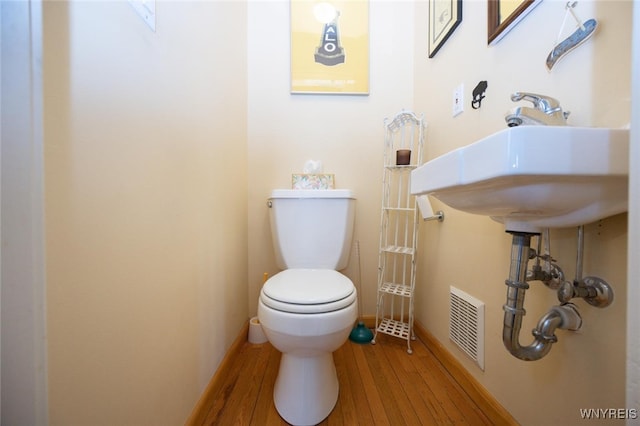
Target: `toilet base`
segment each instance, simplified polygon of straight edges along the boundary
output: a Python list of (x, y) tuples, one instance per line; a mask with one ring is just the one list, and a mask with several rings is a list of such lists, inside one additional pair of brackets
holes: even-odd
[(290, 354), (282, 354), (278, 376), (275, 383), (274, 394), (274, 400), (277, 411), (284, 420), (293, 425), (316, 425), (326, 418), (334, 408), (338, 397), (339, 385), (332, 354), (329, 352), (313, 356), (297, 356)]

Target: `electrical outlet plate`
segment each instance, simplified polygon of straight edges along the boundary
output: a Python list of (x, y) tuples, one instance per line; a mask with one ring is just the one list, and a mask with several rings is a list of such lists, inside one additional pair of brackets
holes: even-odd
[(464, 111), (464, 86), (462, 83), (456, 87), (453, 92), (452, 116), (455, 117), (460, 114)]

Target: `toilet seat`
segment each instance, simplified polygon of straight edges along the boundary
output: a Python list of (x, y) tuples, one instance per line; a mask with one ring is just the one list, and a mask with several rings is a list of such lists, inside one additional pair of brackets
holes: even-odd
[(267, 306), (275, 310), (292, 313), (309, 314), (314, 314), (330, 312), (342, 309), (352, 304), (356, 299), (356, 290), (350, 279), (334, 270), (322, 269), (287, 269), (273, 276), (264, 284), (260, 296), (261, 301)]

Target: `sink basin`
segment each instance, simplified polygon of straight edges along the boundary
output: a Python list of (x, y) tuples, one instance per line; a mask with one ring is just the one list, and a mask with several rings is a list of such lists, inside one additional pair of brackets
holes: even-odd
[(629, 134), (629, 129), (586, 128), (565, 126), (519, 126), (502, 130), (467, 146), (457, 149), (432, 160), (414, 170), (411, 176), (411, 194), (429, 194), (455, 209), (470, 213), (488, 216), (504, 224), (507, 231), (538, 233), (542, 228), (571, 227), (589, 223), (616, 214), (627, 211)]

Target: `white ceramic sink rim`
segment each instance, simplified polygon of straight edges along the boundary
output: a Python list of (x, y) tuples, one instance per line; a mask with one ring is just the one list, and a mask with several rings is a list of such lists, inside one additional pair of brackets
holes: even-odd
[(627, 210), (629, 130), (562, 126), (520, 126), (501, 130), (476, 142), (445, 154), (426, 163), (412, 172), (411, 189), (412, 194), (429, 194), (453, 208), (471, 213), (489, 216), (506, 225), (507, 230), (536, 232), (545, 227), (568, 227), (589, 223)]

